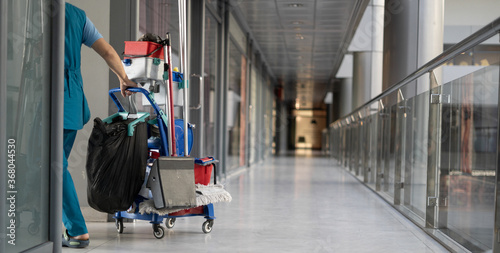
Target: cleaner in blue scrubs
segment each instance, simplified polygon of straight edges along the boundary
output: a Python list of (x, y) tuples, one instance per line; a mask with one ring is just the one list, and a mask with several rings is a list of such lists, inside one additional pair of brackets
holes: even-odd
[(112, 46), (107, 43), (102, 37), (93, 24), (86, 16), (84, 11), (70, 4), (66, 3), (65, 22), (65, 51), (64, 74), (64, 139), (63, 178), (63, 222), (66, 229), (63, 236), (63, 246), (69, 247), (80, 248), (87, 247), (90, 241), (88, 232), (83, 215), (82, 215), (77, 195), (71, 175), (68, 170), (68, 159), (76, 137), (77, 131), (83, 128), (90, 118), (90, 113), (86, 99), (83, 90), (83, 84), (80, 67), (81, 63), (81, 48), (83, 44), (93, 49), (105, 60), (109, 67), (117, 76), (120, 81), (121, 94), (125, 97), (133, 93), (125, 90), (128, 87), (136, 87), (137, 84), (128, 79), (121, 62), (120, 58)]

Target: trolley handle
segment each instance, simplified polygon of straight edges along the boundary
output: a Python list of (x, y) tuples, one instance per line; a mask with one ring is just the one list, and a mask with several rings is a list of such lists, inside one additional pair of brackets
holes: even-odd
[[(146, 89), (137, 87), (132, 87), (125, 89), (132, 92), (139, 92), (143, 94), (147, 98), (151, 105), (154, 109), (157, 115), (158, 115), (162, 114), (160, 112), (161, 110), (154, 99)], [(120, 113), (121, 112), (125, 112), (125, 110), (120, 102), (114, 93), (121, 92), (121, 88), (116, 88), (109, 90), (109, 94), (115, 104), (118, 108)]]
[[(137, 87), (131, 87), (126, 89), (127, 90), (133, 92), (139, 92), (143, 94), (147, 98), (151, 105), (154, 109), (158, 120), (158, 125), (160, 132), (160, 136), (162, 140), (161, 145), (160, 154), (164, 156), (168, 155), (169, 150), (166, 145), (167, 143), (167, 126), (166, 128), (167, 119), (164, 113), (159, 107), (155, 101), (152, 95), (145, 89)], [(120, 112), (126, 112), (122, 105), (114, 93), (121, 92), (121, 88), (115, 88), (110, 90), (109, 89), (109, 94), (115, 104), (118, 108)]]

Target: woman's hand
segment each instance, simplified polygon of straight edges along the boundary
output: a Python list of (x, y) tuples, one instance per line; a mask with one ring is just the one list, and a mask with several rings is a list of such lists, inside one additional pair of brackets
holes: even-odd
[(134, 82), (127, 78), (124, 80), (120, 79), (120, 87), (122, 96), (125, 97), (132, 95), (132, 94), (136, 92), (133, 92), (126, 90), (127, 88), (132, 87), (138, 87), (138, 85)]

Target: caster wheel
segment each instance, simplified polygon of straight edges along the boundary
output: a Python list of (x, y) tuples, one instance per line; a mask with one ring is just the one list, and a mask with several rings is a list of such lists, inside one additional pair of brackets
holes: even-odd
[(165, 224), (168, 229), (173, 228), (175, 224), (176, 218), (167, 218), (167, 220)]
[(38, 234), (39, 230), (39, 225), (35, 223), (31, 223), (28, 227), (28, 231), (31, 235), (35, 235)]
[(122, 232), (123, 234), (123, 228), (124, 230), (123, 223), (123, 219), (121, 218), (117, 219), (116, 219), (115, 223), (117, 231), (117, 232), (121, 234)]
[(207, 220), (203, 223), (202, 227), (202, 231), (205, 233), (210, 233), (212, 230), (213, 224), (213, 220)]
[(160, 239), (162, 239), (164, 237), (165, 233), (164, 228), (160, 226), (157, 226), (156, 229), (154, 229), (153, 233), (155, 237), (155, 238)]

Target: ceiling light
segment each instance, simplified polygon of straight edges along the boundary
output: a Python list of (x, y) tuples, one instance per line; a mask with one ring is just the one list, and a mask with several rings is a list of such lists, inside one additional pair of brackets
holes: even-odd
[(295, 3), (291, 4), (288, 4), (288, 7), (296, 8), (303, 7), (303, 4)]
[(294, 36), (297, 36), (295, 38), (298, 40), (302, 40), (305, 38), (301, 35), (303, 34), (298, 33)]
[(291, 24), (294, 25), (300, 25), (305, 24), (301, 21), (292, 21)]

